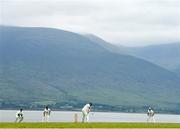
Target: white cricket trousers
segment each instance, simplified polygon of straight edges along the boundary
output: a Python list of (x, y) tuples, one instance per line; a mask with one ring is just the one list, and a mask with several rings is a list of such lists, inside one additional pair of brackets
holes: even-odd
[(22, 122), (23, 121), (23, 117), (16, 117), (15, 122), (18, 123)]
[(148, 116), (147, 122), (151, 122), (155, 123), (155, 119), (154, 116)]
[(51, 116), (47, 115), (49, 116), (44, 116), (42, 121), (45, 122), (49, 122), (49, 117)]
[(89, 113), (84, 111), (82, 111), (82, 122), (84, 123), (85, 122), (89, 122)]

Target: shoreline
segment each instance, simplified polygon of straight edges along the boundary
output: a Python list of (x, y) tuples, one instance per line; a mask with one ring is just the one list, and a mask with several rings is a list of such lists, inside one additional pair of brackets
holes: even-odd
[[(90, 113), (104, 113), (119, 114), (146, 114), (146, 112), (142, 113), (144, 112), (125, 112), (111, 111), (93, 111)], [(81, 113), (81, 110), (51, 110), (54, 112), (77, 112)], [(155, 114), (162, 115), (174, 115), (179, 116), (180, 114), (170, 113), (157, 113)], [(28, 111), (28, 112), (32, 111), (36, 112), (34, 111), (43, 111), (43, 108), (42, 110), (38, 109), (34, 110), (36, 109), (32, 110), (34, 109), (25, 109), (22, 111)], [(16, 111), (19, 109), (0, 109), (0, 111)]]

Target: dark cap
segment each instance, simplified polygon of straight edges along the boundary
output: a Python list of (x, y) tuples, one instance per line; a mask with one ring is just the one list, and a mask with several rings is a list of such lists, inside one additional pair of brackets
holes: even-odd
[(88, 104), (91, 106), (94, 104), (90, 103)]

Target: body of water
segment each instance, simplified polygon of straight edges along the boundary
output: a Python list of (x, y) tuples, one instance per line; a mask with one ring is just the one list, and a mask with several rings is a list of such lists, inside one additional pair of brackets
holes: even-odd
[[(146, 122), (147, 120), (147, 116), (146, 114), (134, 113), (119, 113), (101, 112), (94, 112), (90, 113), (90, 122)], [(73, 122), (74, 120), (74, 115), (77, 114), (78, 116), (78, 120), (80, 123), (82, 115), (81, 112), (71, 111), (52, 111), (52, 113), (49, 120), (51, 122)], [(24, 114), (24, 122), (42, 122), (43, 116), (43, 111), (26, 111), (25, 109)], [(160, 114), (156, 114), (155, 117), (156, 122), (180, 123), (180, 115), (176, 115)], [(13, 110), (0, 110), (0, 122), (14, 122), (15, 120), (15, 115), (17, 111)]]

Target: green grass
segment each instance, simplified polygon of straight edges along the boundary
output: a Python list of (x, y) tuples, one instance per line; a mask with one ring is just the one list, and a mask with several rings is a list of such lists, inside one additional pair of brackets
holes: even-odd
[(157, 128), (162, 128), (160, 129), (167, 128), (176, 128), (180, 129), (180, 122), (179, 124), (169, 123), (157, 123), (153, 124), (141, 123), (0, 123), (0, 128), (124, 128), (128, 129), (139, 128), (152, 128), (150, 129)]

